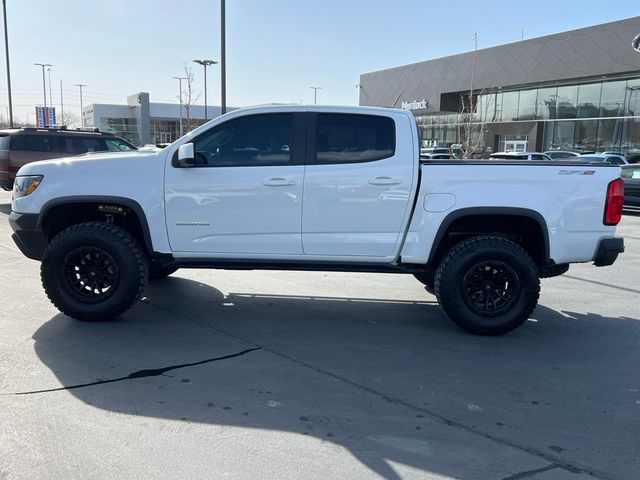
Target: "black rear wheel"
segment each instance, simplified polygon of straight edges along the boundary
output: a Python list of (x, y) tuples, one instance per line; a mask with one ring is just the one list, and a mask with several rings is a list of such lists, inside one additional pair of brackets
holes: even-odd
[(88, 222), (67, 228), (54, 237), (45, 250), (41, 266), (41, 278), (44, 289), (52, 303), (62, 312), (71, 317), (82, 320), (106, 320), (119, 316), (131, 307), (141, 296), (148, 280), (148, 266), (146, 258), (137, 242), (128, 232), (114, 225), (98, 222)]
[(463, 241), (455, 246), (445, 255), (436, 272), (435, 281), (435, 290), (438, 300), (445, 312), (455, 323), (468, 332), (481, 335), (500, 335), (516, 329), (527, 319), (537, 304), (540, 288), (539, 275), (537, 267), (527, 252), (515, 243), (502, 237), (486, 236), (476, 236)]

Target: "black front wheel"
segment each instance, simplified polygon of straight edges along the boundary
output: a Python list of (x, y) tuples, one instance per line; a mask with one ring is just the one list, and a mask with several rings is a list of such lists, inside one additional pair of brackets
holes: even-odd
[(515, 243), (502, 237), (486, 236), (476, 236), (463, 241), (455, 246), (445, 255), (436, 272), (435, 281), (435, 291), (439, 302), (445, 312), (455, 323), (468, 332), (481, 335), (500, 335), (516, 329), (525, 322), (535, 307), (539, 297), (540, 285), (538, 269), (529, 254), (521, 247)]
[(127, 310), (141, 297), (148, 279), (148, 266), (147, 261), (137, 241), (126, 231), (114, 225), (98, 222), (87, 222), (67, 228), (54, 237), (45, 250), (41, 266), (41, 278), (44, 289), (52, 303), (62, 312), (71, 317), (82, 320), (106, 320), (119, 316)]

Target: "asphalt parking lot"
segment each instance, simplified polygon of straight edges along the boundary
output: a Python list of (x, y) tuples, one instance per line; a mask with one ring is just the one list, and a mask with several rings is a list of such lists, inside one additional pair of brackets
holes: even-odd
[(461, 479), (465, 480), (636, 479), (640, 477), (640, 217), (625, 216), (619, 228), (628, 249), (612, 267), (573, 266), (563, 277), (544, 280), (540, 303), (529, 322), (512, 334), (495, 338), (473, 337), (456, 328), (419, 283), (407, 275), (249, 271), (183, 270), (148, 287), (144, 300), (116, 322), (82, 324), (61, 314), (49, 303), (39, 283), (39, 264), (22, 256), (11, 240), (8, 221), (10, 193), (0, 191), (0, 479), (227, 478)]

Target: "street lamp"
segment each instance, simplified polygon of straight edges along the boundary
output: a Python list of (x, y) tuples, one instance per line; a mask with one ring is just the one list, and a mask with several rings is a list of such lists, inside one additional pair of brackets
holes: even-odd
[(207, 67), (214, 64), (217, 64), (218, 62), (211, 60), (205, 59), (201, 60), (195, 59), (194, 62), (199, 64), (204, 67), (204, 99), (205, 113), (204, 118), (205, 116), (205, 122), (208, 118), (207, 111)]
[(317, 104), (317, 90), (322, 89), (322, 87), (314, 86), (309, 87), (309, 88), (314, 89), (314, 104)]
[(180, 112), (179, 110), (180, 126), (180, 137), (184, 136), (183, 135), (183, 125), (182, 104), (182, 80), (187, 80), (187, 78), (185, 77), (175, 76), (172, 78), (180, 80), (179, 81), (179, 105)]
[(84, 128), (84, 124), (83, 107), (83, 103), (82, 88), (86, 86), (88, 86), (84, 84), (75, 84), (75, 86), (78, 86), (80, 91), (80, 111), (81, 123), (81, 127)]
[(221, 33), (221, 55), (220, 59), (221, 73), (221, 114), (226, 114), (226, 23), (225, 4), (225, 0), (220, 0), (221, 14), (220, 13), (221, 25), (220, 31)]
[(8, 98), (9, 112), (9, 119), (10, 127), (13, 128), (13, 110), (11, 89), (10, 70), (9, 54), (8, 39), (7, 22), (6, 7), (6, 0), (2, 0), (3, 8), (4, 34), (7, 75)]
[(49, 103), (51, 107), (53, 107), (52, 96), (51, 77), (51, 73), (52, 69), (51, 68), (47, 68), (48, 76), (49, 97)]
[(45, 127), (47, 123), (48, 122), (46, 94), (45, 71), (45, 67), (49, 67), (53, 66), (51, 64), (35, 63), (33, 64), (40, 67), (41, 65), (42, 71), (43, 93), (44, 116)]

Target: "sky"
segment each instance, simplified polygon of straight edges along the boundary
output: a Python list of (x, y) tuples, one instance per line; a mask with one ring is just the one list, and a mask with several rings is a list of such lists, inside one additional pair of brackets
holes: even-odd
[[(502, 1), (358, 0), (226, 0), (227, 88), (227, 105), (239, 107), (267, 103), (313, 103), (314, 86), (318, 86), (318, 104), (357, 105), (359, 74), (473, 50), (474, 33), (478, 34), (478, 47), (483, 48), (520, 40), (523, 33), (526, 39), (640, 15), (638, 0), (574, 0)], [(140, 91), (148, 91), (152, 102), (177, 102), (179, 87), (173, 76), (185, 76), (184, 64), (193, 69), (195, 93), (203, 91), (202, 66), (192, 63), (193, 59), (220, 59), (220, 0), (6, 0), (14, 115), (17, 121), (33, 120), (34, 105), (43, 103), (42, 69), (33, 62), (52, 64), (51, 78), (54, 107), (60, 104), (60, 79), (65, 108), (80, 113), (79, 83), (85, 84), (82, 103), (126, 103), (127, 96)], [(208, 68), (208, 104), (220, 104), (220, 68), (215, 65)], [(8, 101), (5, 62), (2, 54), (0, 82), (0, 115), (6, 118)], [(197, 103), (203, 104), (203, 93)]]

